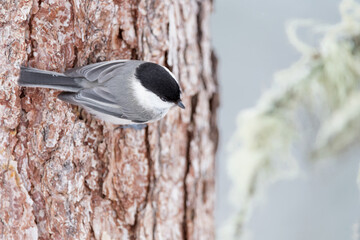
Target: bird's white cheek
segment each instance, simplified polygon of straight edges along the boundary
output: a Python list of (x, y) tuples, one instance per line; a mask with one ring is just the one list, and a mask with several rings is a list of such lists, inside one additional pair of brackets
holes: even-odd
[(167, 110), (173, 106), (173, 104), (171, 103), (162, 101), (160, 98), (157, 98), (156, 101), (156, 107), (160, 109), (167, 109)]
[(161, 111), (168, 109), (173, 106), (173, 104), (168, 102), (163, 101), (155, 94), (148, 90), (143, 87), (139, 81), (135, 80), (133, 81), (134, 85), (134, 91), (137, 98), (139, 102), (144, 108), (148, 109), (152, 109), (156, 110)]

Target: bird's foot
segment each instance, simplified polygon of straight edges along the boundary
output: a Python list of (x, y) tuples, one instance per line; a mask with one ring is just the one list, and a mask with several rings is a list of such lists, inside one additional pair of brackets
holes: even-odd
[(142, 130), (147, 127), (147, 124), (132, 124), (128, 125), (121, 125), (115, 128), (115, 130), (120, 128), (122, 129), (126, 129), (131, 128), (137, 130)]

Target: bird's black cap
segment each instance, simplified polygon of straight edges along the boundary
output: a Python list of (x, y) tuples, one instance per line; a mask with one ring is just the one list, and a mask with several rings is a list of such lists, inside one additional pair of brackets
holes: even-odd
[(176, 104), (180, 101), (180, 93), (181, 93), (179, 85), (176, 81), (166, 69), (159, 65), (154, 63), (147, 62), (139, 65), (136, 70), (135, 75), (137, 78), (145, 88), (151, 91), (163, 100), (163, 101), (172, 102)]

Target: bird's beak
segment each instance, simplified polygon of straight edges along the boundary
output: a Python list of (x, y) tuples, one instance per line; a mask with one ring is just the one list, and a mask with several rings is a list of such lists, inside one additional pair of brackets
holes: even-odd
[(180, 108), (185, 109), (185, 107), (183, 103), (182, 103), (180, 99), (177, 103), (177, 104)]

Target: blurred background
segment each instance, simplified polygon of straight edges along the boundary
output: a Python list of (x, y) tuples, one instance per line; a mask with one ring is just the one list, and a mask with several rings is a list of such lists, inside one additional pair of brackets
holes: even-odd
[[(286, 34), (285, 25), (288, 20), (295, 19), (314, 19), (325, 24), (334, 24), (340, 21), (339, 7), (340, 1), (332, 0), (214, 0), (214, 12), (212, 20), (212, 35), (214, 47), (219, 60), (219, 78), (221, 89), (221, 104), (219, 122), (221, 137), (217, 160), (217, 199), (216, 218), (218, 239), (224, 239), (220, 233), (222, 228), (229, 223), (229, 217), (237, 210), (237, 206), (231, 205), (228, 197), (231, 190), (231, 181), (227, 174), (227, 163), (228, 155), (226, 148), (236, 128), (236, 119), (239, 112), (245, 109), (254, 107), (264, 92), (272, 85), (274, 72), (287, 68), (300, 59), (301, 55), (290, 43)], [(263, 194), (263, 200), (254, 206), (244, 227), (246, 234), (240, 239), (267, 240), (336, 240), (359, 239), (360, 219), (359, 190), (356, 180), (359, 170), (360, 145), (356, 144), (350, 148), (317, 164), (308, 163), (307, 152), (309, 147), (304, 141), (296, 146), (296, 157), (299, 167), (299, 173), (293, 178), (278, 181), (268, 187)], [(306, 32), (300, 32), (301, 39), (314, 46), (318, 44), (319, 36), (315, 36)], [(302, 128), (311, 133), (313, 126), (304, 120)]]

